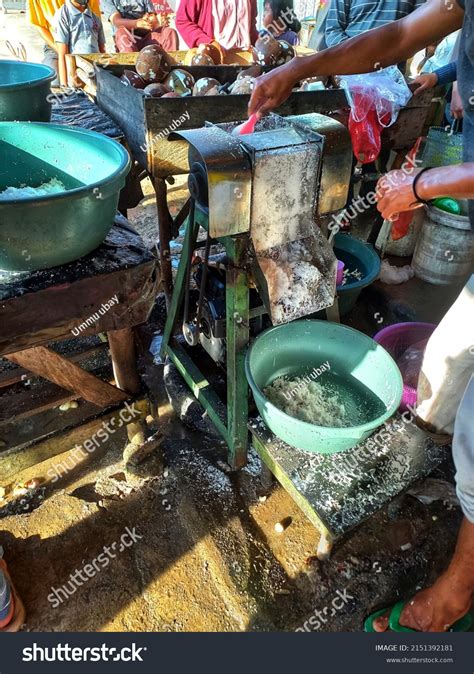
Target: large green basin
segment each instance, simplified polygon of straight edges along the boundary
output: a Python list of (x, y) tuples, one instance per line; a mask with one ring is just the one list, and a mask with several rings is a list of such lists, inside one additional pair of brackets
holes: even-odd
[(54, 178), (62, 182), (67, 190), (55, 194), (0, 200), (0, 269), (8, 271), (37, 270), (61, 265), (76, 260), (100, 246), (113, 224), (120, 192), (130, 167), (130, 159), (126, 150), (117, 142), (97, 133), (58, 125), (38, 123), (0, 122), (0, 193), (8, 187), (38, 186)]
[(56, 78), (56, 73), (51, 67), (41, 64), (4, 60), (0, 60), (0, 121), (31, 121), (48, 122), (51, 117), (51, 102), (48, 98), (50, 91), (50, 83)]
[[(245, 364), (247, 377), (260, 415), (273, 433), (290, 445), (311, 452), (330, 454), (349, 449), (363, 441), (396, 412), (401, 401), (403, 384), (398, 367), (386, 350), (361, 332), (342, 325), (316, 320), (301, 320), (271, 328), (260, 335), (248, 350)], [(384, 412), (360, 425), (343, 428), (333, 428), (317, 426), (288, 415), (270, 402), (262, 390), (276, 378), (282, 376), (295, 376), (309, 373), (326, 361), (330, 363), (332, 373), (346, 379), (351, 376), (366, 387), (382, 401)]]

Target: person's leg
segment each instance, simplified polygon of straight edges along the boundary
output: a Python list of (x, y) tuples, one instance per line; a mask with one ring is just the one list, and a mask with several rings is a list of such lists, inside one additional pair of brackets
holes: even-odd
[[(457, 491), (465, 517), (461, 527), (455, 552), (447, 571), (443, 573), (433, 586), (420, 592), (406, 606), (400, 618), (400, 624), (419, 631), (442, 632), (446, 630), (470, 610), (474, 593), (474, 435), (473, 428), (474, 394), (474, 376), (472, 376), (462, 399), (456, 416), (453, 443), (453, 455), (457, 471), (456, 475)], [(385, 631), (388, 626), (388, 616), (384, 616), (374, 621), (374, 626), (377, 631)]]
[(143, 40), (145, 39), (132, 31), (124, 27), (119, 27), (114, 36), (115, 45), (118, 52), (125, 53), (138, 52), (144, 45)]
[(149, 33), (144, 39), (144, 45), (154, 44), (158, 44), (166, 51), (177, 51), (179, 40), (177, 32), (173, 29), (169, 27), (163, 27)]
[[(53, 48), (46, 44), (43, 47), (43, 64), (47, 65), (54, 69), (57, 75), (58, 73), (58, 57), (57, 53)], [(59, 78), (57, 77), (52, 81), (51, 86), (59, 86)]]
[(463, 395), (474, 372), (474, 274), (429, 340), (425, 353), (418, 385), (418, 396), (417, 417), (431, 430), (438, 433), (453, 434), (456, 415)]

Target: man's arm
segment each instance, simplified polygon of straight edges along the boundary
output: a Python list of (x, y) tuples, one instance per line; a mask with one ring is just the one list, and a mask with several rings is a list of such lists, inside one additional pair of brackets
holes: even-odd
[(148, 19), (144, 17), (137, 19), (131, 19), (123, 18), (120, 13), (117, 11), (109, 17), (109, 20), (116, 28), (123, 27), (127, 28), (129, 30), (133, 30), (136, 28), (141, 28), (147, 30), (152, 30), (152, 24)]
[(62, 86), (67, 86), (68, 82), (67, 77), (66, 56), (69, 52), (68, 45), (63, 43), (56, 43), (56, 47), (58, 55), (58, 72), (60, 84)]
[(369, 72), (404, 61), (429, 44), (436, 42), (462, 26), (464, 12), (454, 1), (446, 4), (445, 0), (429, 0), (424, 5), (404, 18), (372, 30), (350, 39), (341, 44), (310, 56), (295, 58), (284, 66), (264, 75), (258, 79), (250, 101), (249, 112), (263, 114), (280, 105), (290, 94), (295, 84), (303, 79), (320, 75), (342, 75)]
[(36, 26), (36, 27), (44, 41), (51, 47), (56, 50), (56, 46), (57, 47), (52, 34), (50, 30), (49, 29), (42, 26)]
[[(416, 184), (416, 191), (418, 196), (426, 202), (436, 198), (448, 196), (458, 199), (474, 199), (474, 163), (464, 163), (458, 165), (431, 169), (423, 172)], [(383, 217), (388, 220), (394, 220), (399, 213), (422, 207), (422, 202), (417, 201), (413, 187), (414, 180), (420, 170), (408, 172), (406, 169), (392, 171), (386, 176), (382, 177), (377, 186), (377, 191), (379, 198), (377, 206)]]
[(349, 38), (345, 31), (348, 24), (348, 18), (345, 11), (346, 4), (344, 0), (331, 0), (331, 2), (326, 21), (325, 40), (328, 47), (334, 46), (343, 42)]
[(200, 44), (206, 44), (210, 43), (214, 40), (214, 36), (206, 34), (199, 26), (197, 22), (199, 13), (200, 0), (181, 0), (176, 16), (175, 22), (177, 30), (190, 49), (196, 47)]

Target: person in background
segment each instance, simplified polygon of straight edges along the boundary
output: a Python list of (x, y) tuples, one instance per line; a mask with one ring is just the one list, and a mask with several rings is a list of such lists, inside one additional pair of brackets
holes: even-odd
[(449, 108), (446, 112), (446, 120), (450, 123), (454, 120), (462, 120), (464, 115), (464, 110), (462, 100), (458, 90), (457, 77), (457, 62), (452, 62), (434, 71), (421, 74), (413, 81), (420, 85), (414, 93), (415, 97), (425, 90), (437, 86), (447, 85), (453, 83)]
[(102, 7), (104, 14), (112, 25), (115, 44), (118, 52), (137, 52), (147, 45), (157, 44), (167, 51), (176, 51), (178, 47), (178, 37), (176, 31), (169, 26), (169, 12), (156, 13), (152, 0), (102, 0)]
[[(65, 0), (28, 0), (28, 15), (30, 23), (36, 27), (44, 42), (43, 51), (44, 55), (43, 62), (51, 67), (58, 73), (58, 61), (57, 46), (53, 35), (54, 29), (54, 18), (57, 12), (63, 5)], [(95, 16), (100, 16), (100, 11), (99, 0), (89, 0), (89, 9)], [(57, 86), (60, 80), (57, 79), (52, 82), (52, 86)]]
[(325, 35), (327, 46), (334, 46), (371, 29), (377, 28), (393, 21), (400, 19), (410, 14), (426, 0), (382, 0), (375, 2), (364, 0), (331, 0), (327, 18)]
[[(447, 5), (444, 0), (429, 0), (410, 15), (310, 56), (298, 58), (258, 78), (249, 105), (249, 115), (256, 113), (260, 117), (282, 104), (291, 94), (295, 83), (310, 77), (365, 73), (406, 60), (421, 49), (462, 27), (457, 65), (457, 74), (464, 111), (464, 162), (453, 166), (417, 169), (408, 174), (404, 170), (392, 171), (380, 182), (377, 193), (379, 210), (385, 219), (395, 221), (400, 213), (422, 207), (424, 203), (443, 196), (469, 200), (469, 215), (471, 227), (474, 231), (474, 101), (472, 94), (474, 87), (474, 32), (473, 28), (474, 0), (458, 0)], [(446, 571), (431, 586), (417, 593), (405, 606), (400, 617), (400, 625), (426, 632), (445, 632), (470, 609), (474, 596), (474, 455), (473, 411), (474, 407), (474, 322), (474, 274), (429, 342), (422, 369), (422, 378), (427, 384), (417, 412), (420, 419), (438, 432), (454, 432), (453, 455), (457, 471), (456, 475), (457, 491), (464, 515), (455, 552)], [(451, 386), (446, 374), (454, 358), (462, 368), (462, 377)], [(376, 631), (385, 631), (388, 627), (388, 615), (373, 621)]]
[(263, 25), (276, 39), (285, 41), (293, 46), (299, 45), (299, 33), (301, 29), (301, 24), (296, 16), (293, 5), (293, 0), (267, 0), (264, 6)]
[(215, 44), (224, 51), (232, 49), (245, 50), (249, 49), (258, 39), (257, 23), (257, 0), (181, 0), (176, 16), (176, 28), (189, 48), (195, 48), (202, 44)]
[(58, 73), (61, 86), (67, 86), (68, 82), (66, 64), (66, 54), (96, 53), (98, 52), (105, 53), (105, 37), (100, 15), (95, 15), (90, 9), (88, 5), (89, 0), (66, 0), (65, 4), (59, 9), (55, 17), (54, 37), (58, 56)]

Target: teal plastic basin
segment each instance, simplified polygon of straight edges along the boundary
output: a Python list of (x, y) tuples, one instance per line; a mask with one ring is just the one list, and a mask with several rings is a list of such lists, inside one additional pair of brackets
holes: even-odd
[(28, 121), (49, 122), (51, 117), (51, 102), (47, 100), (50, 93), (50, 85), (57, 75), (51, 67), (42, 64), (5, 60), (0, 60), (0, 121)]
[[(247, 378), (259, 412), (262, 418), (272, 432), (291, 446), (311, 452), (330, 454), (346, 450), (362, 442), (395, 413), (399, 406), (402, 397), (403, 383), (398, 367), (386, 350), (369, 337), (358, 331), (343, 325), (316, 320), (302, 320), (271, 328), (259, 335), (247, 352), (245, 365)], [(270, 402), (262, 390), (276, 378), (282, 376), (291, 377), (309, 373), (328, 360), (332, 373), (347, 380), (349, 376), (366, 387), (379, 398), (385, 411), (374, 418), (369, 418), (361, 425), (342, 428), (332, 428), (319, 426), (291, 417)]]
[(342, 261), (349, 270), (356, 268), (360, 270), (362, 276), (361, 280), (351, 280), (343, 286), (338, 286), (337, 289), (340, 315), (343, 316), (349, 313), (354, 307), (363, 288), (367, 287), (373, 283), (377, 278), (380, 272), (381, 262), (379, 257), (371, 245), (354, 238), (350, 234), (338, 233), (335, 237), (334, 252), (338, 260)]
[(8, 187), (39, 186), (53, 178), (62, 182), (66, 189), (56, 194), (0, 200), (0, 269), (6, 271), (37, 270), (61, 265), (75, 260), (89, 253), (100, 245), (113, 225), (120, 192), (130, 167), (130, 159), (126, 150), (117, 142), (97, 133), (58, 125), (40, 123), (0, 122), (0, 193)]

